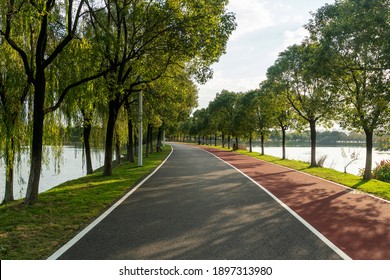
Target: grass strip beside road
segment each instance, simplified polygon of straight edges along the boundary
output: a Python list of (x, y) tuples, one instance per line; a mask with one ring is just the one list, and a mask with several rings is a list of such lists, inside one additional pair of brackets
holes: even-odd
[[(341, 172), (333, 169), (320, 167), (311, 168), (309, 163), (301, 161), (291, 160), (285, 160), (272, 156), (266, 155), (262, 155), (258, 152), (254, 152), (250, 153), (249, 151), (241, 150), (234, 151), (239, 154), (248, 156), (262, 160), (268, 162), (287, 167), (293, 169), (318, 177), (355, 189), (359, 191), (365, 192), (384, 199), (390, 201), (390, 183), (384, 182), (377, 180), (373, 179), (368, 181), (362, 179), (362, 177), (351, 174)], [(231, 149), (223, 148), (220, 146), (215, 147), (213, 146), (208, 146), (215, 148), (223, 150), (227, 150), (231, 151)]]
[(100, 172), (64, 183), (46, 192), (40, 194), (38, 202), (32, 206), (26, 206), (20, 201), (16, 201), (9, 204), (0, 206), (0, 259), (46, 259), (98, 216), (139, 182), (143, 178), (152, 172), (170, 153), (171, 149), (168, 145), (161, 153), (154, 153), (143, 160), (143, 167), (137, 167), (137, 164), (122, 164), (113, 169), (113, 176), (103, 176)]

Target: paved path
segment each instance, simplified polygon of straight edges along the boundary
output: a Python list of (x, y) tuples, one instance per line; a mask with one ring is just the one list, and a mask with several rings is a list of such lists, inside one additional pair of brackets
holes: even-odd
[(353, 259), (359, 259), (390, 260), (390, 203), (355, 190), (286, 168), (234, 153), (209, 148), (205, 149), (231, 164), (252, 178), (264, 187), (303, 218)]
[(144, 184), (83, 237), (58, 258), (62, 259), (340, 259), (340, 256), (290, 213), (253, 182), (231, 167), (209, 153), (195, 147), (175, 144), (173, 153), (166, 163), (148, 180)]

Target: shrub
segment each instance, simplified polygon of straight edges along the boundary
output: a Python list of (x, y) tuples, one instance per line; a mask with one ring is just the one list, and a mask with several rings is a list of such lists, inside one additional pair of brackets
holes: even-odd
[(374, 168), (373, 173), (373, 178), (386, 182), (390, 182), (390, 160), (383, 160)]

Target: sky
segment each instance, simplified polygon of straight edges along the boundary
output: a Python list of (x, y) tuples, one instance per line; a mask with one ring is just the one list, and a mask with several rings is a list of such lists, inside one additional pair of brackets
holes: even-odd
[(252, 89), (258, 88), (261, 81), (265, 79), (267, 69), (272, 66), (277, 58), (279, 53), (285, 50), (288, 46), (301, 42), (308, 33), (302, 26), (307, 23), (311, 17), (310, 12), (314, 12), (327, 3), (331, 4), (335, 2), (334, 0), (230, 0), (227, 10), (236, 14), (236, 19), (237, 27), (230, 38), (227, 47), (226, 54), (221, 57), (218, 63), (213, 65), (214, 77), (203, 85), (198, 85), (199, 91), (199, 108), (205, 108), (215, 98), (216, 94), (224, 90), (236, 92), (245, 92)]

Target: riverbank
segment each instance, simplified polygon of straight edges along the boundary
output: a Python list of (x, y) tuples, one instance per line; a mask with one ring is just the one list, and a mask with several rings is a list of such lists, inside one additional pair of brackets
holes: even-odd
[[(87, 172), (86, 167), (84, 149), (75, 145), (64, 146), (60, 147), (50, 146), (44, 146), (44, 151), (45, 159), (42, 166), (39, 190), (39, 194), (45, 192), (53, 187), (53, 182), (56, 182), (57, 185), (73, 179), (76, 179), (86, 175)], [(27, 148), (20, 153), (20, 161), (18, 160), (15, 168), (14, 177), (14, 199), (21, 199), (25, 197), (27, 189), (26, 188), (29, 177), (30, 169), (29, 160), (30, 162), (30, 154)], [(104, 164), (104, 150), (95, 148), (92, 148), (92, 165), (94, 169)], [(3, 201), (5, 185), (5, 166), (0, 162), (0, 190), (0, 201)]]
[[(331, 146), (317, 146), (316, 151), (317, 160), (324, 158), (323, 166), (332, 169), (343, 172), (346, 167), (347, 173), (355, 175), (360, 175), (361, 171), (365, 166), (365, 162), (366, 154), (365, 147), (351, 146), (347, 147), (339, 146), (329, 147)], [(287, 159), (305, 161), (309, 162), (311, 157), (311, 147), (286, 147), (286, 155)], [(381, 151), (373, 150), (372, 155), (373, 168), (382, 161), (385, 160), (390, 160), (390, 151)], [(265, 154), (280, 158), (282, 157), (282, 147), (271, 147), (265, 147)], [(253, 152), (261, 152), (261, 147), (253, 146)]]
[(144, 160), (144, 166), (138, 168), (136, 164), (122, 164), (115, 168), (112, 176), (106, 177), (100, 172), (64, 183), (46, 192), (40, 194), (38, 202), (32, 206), (25, 206), (21, 200), (5, 205), (0, 205), (0, 259), (45, 259), (86, 226), (143, 178), (154, 170), (170, 153), (170, 147), (166, 147), (161, 153), (154, 153)]
[[(359, 176), (351, 174), (348, 174), (329, 168), (320, 167), (312, 168), (309, 167), (309, 163), (303, 161), (291, 160), (283, 160), (277, 157), (266, 155), (262, 155), (257, 152), (250, 153), (249, 151), (241, 150), (236, 150), (235, 152), (279, 165), (281, 165), (293, 169), (318, 177), (349, 187), (358, 191), (361, 191), (389, 201), (390, 201), (390, 183), (388, 183), (373, 179), (368, 181), (364, 180)], [(232, 149), (223, 148), (220, 146), (215, 147), (211, 145), (211, 147), (223, 150), (230, 150)]]

